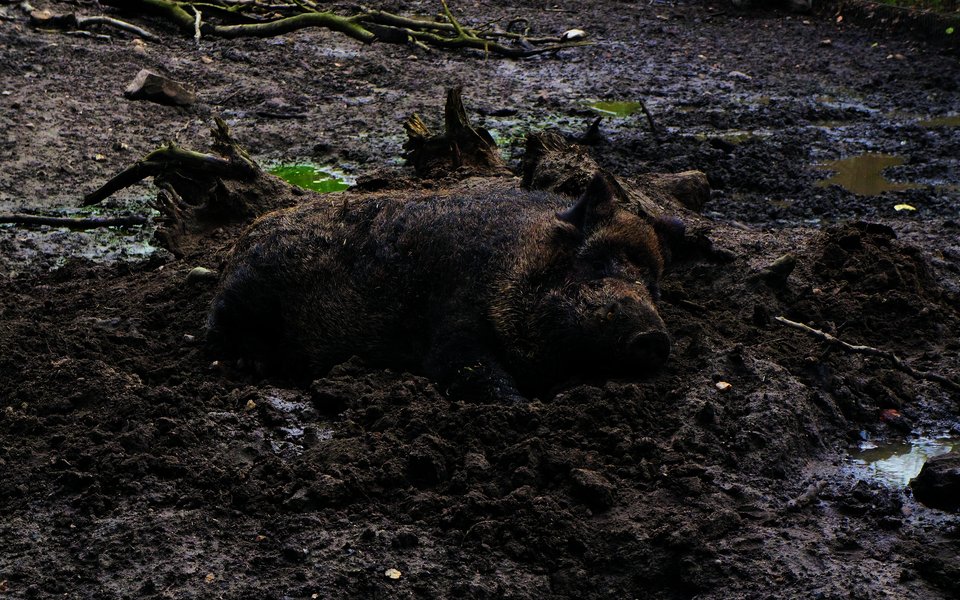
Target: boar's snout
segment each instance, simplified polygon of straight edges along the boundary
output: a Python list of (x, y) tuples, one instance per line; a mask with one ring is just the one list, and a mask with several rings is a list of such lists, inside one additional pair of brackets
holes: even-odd
[(663, 365), (669, 357), (671, 350), (671, 339), (665, 331), (652, 330), (636, 334), (629, 342), (629, 350), (641, 368), (657, 368)]
[(671, 341), (664, 324), (651, 300), (645, 296), (618, 290), (617, 297), (605, 303), (595, 311), (599, 344), (609, 344), (608, 351), (613, 351), (611, 367), (618, 370), (652, 370), (661, 367), (669, 357), (671, 349)]

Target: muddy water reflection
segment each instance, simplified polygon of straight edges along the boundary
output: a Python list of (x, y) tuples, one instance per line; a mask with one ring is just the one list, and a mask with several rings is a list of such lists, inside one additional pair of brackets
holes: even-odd
[(919, 472), (928, 459), (950, 452), (954, 446), (960, 446), (960, 437), (921, 437), (911, 440), (880, 444), (865, 442), (861, 446), (861, 450), (852, 457), (854, 464), (866, 470), (869, 477), (883, 482), (895, 487), (905, 487)]
[(838, 185), (857, 195), (872, 196), (891, 191), (899, 191), (924, 187), (919, 184), (913, 183), (900, 183), (889, 180), (882, 173), (884, 169), (904, 164), (905, 160), (901, 157), (892, 155), (876, 153), (870, 153), (839, 160), (831, 161), (817, 167), (822, 170), (835, 171), (834, 175), (827, 179), (817, 182), (817, 187), (826, 187), (830, 185)]
[(269, 172), (294, 185), (323, 193), (336, 192), (348, 189), (351, 185), (346, 177), (322, 170), (315, 165), (308, 163), (300, 163), (298, 164), (286, 164), (273, 167)]
[(919, 121), (919, 125), (923, 127), (930, 128), (960, 127), (960, 115), (938, 117)]
[(611, 116), (626, 117), (635, 114), (643, 109), (643, 103), (634, 101), (597, 101), (589, 104), (589, 107), (602, 114)]

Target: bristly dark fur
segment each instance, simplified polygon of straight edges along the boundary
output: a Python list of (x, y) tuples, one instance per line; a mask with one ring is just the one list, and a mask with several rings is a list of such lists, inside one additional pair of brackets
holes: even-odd
[(599, 176), (573, 209), (565, 197), (521, 190), (475, 191), (462, 195), (422, 194), (401, 198), (374, 195), (347, 201), (323, 200), (266, 215), (252, 225), (236, 245), (209, 315), (209, 338), (219, 352), (260, 362), (268, 369), (301, 378), (322, 377), (330, 367), (356, 355), (371, 363), (424, 372), (444, 385), (496, 396), (516, 396), (518, 386), (532, 393), (572, 373), (632, 373), (664, 361), (670, 342), (651, 297), (664, 268), (660, 239), (649, 222), (616, 207), (612, 188)]

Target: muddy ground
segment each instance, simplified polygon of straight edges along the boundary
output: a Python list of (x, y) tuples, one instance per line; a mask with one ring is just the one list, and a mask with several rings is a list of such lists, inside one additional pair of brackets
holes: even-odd
[[(848, 340), (892, 350), (916, 367), (960, 379), (960, 166), (960, 129), (923, 122), (960, 111), (960, 65), (949, 45), (882, 16), (733, 11), (727, 5), (692, 2), (497, 3), (457, 2), (467, 23), (522, 16), (544, 35), (581, 26), (597, 45), (521, 61), (386, 45), (366, 46), (321, 30), (262, 40), (190, 41), (149, 20), (138, 21), (166, 34), (163, 44), (142, 44), (115, 32), (109, 42), (32, 29), (12, 4), (0, 7), (0, 211), (75, 212), (81, 196), (167, 138), (203, 150), (212, 117), (221, 114), (261, 163), (312, 161), (358, 177), (385, 166), (401, 171), (402, 120), (415, 111), (437, 124), (445, 86), (463, 84), (468, 109), (502, 141), (509, 161), (519, 160), (523, 132), (554, 126), (575, 135), (596, 115), (589, 102), (645, 99), (661, 129), (659, 144), (640, 114), (604, 120), (605, 141), (591, 150), (602, 165), (623, 176), (697, 168), (707, 173), (715, 193), (704, 211), (718, 255), (676, 263), (663, 282), (662, 314), (675, 341), (672, 359), (658, 376), (569, 386), (553, 396), (507, 405), (446, 396), (424, 377), (346, 363), (306, 388), (216, 367), (201, 341), (213, 283), (185, 279), (194, 266), (218, 269), (239, 228), (227, 226), (180, 260), (144, 247), (149, 230), (91, 239), (63, 231), (0, 227), (0, 597), (8, 598), (620, 598), (956, 598), (960, 576), (960, 518), (916, 504), (908, 491), (872, 478), (849, 460), (858, 443), (960, 432), (960, 398), (934, 383), (917, 381), (880, 358), (851, 355), (773, 321), (780, 314)], [(867, 197), (816, 184), (829, 174), (816, 165), (869, 152), (897, 155), (905, 162), (884, 174), (914, 188)], [(154, 69), (197, 87), (201, 102), (189, 109), (123, 100), (120, 92), (141, 67)], [(142, 211), (155, 190), (145, 183), (108, 200), (104, 212)], [(799, 258), (784, 284), (756, 275), (786, 251)], [(434, 3), (410, 1), (388, 4), (404, 14), (433, 13)], [(37, 6), (94, 13), (92, 3), (36, 2)], [(819, 494), (797, 503), (812, 484)]]

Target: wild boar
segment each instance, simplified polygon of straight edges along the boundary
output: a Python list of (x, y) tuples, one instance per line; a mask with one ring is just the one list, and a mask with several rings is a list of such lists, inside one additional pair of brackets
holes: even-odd
[(615, 183), (598, 173), (577, 202), (555, 194), (518, 190), (418, 193), (401, 198), (380, 194), (349, 200), (320, 200), (262, 216), (241, 236), (230, 256), (210, 311), (208, 338), (219, 351), (252, 361), (266, 369), (300, 378), (321, 377), (333, 366), (355, 355), (369, 363), (424, 373), (449, 391), (506, 399), (543, 392), (571, 376), (598, 377), (636, 374), (659, 367), (670, 354), (670, 337), (654, 305), (666, 255), (666, 240), (683, 228), (678, 221), (651, 221), (618, 208)]

